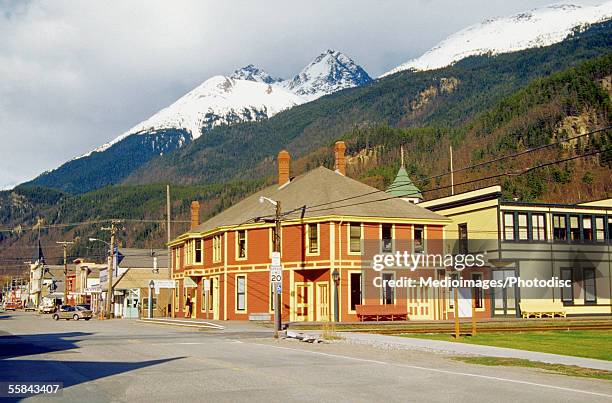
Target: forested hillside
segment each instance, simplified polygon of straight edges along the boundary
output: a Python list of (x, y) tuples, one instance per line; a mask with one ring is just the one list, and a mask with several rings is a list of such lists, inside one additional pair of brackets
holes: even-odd
[(281, 113), (266, 121), (217, 128), (188, 146), (174, 152), (152, 160), (128, 178), (127, 183), (148, 183), (160, 181), (171, 181), (185, 184), (204, 183), (216, 183), (239, 178), (256, 178), (273, 173), (273, 158), (280, 149), (286, 148), (295, 156), (302, 156), (337, 139), (355, 128), (385, 125), (392, 127), (420, 127), (424, 125), (450, 129), (470, 121), (476, 115), (533, 80), (576, 65), (591, 58), (607, 54), (612, 48), (612, 21), (592, 27), (559, 44), (494, 57), (480, 56), (468, 58), (450, 67), (438, 70), (419, 72), (403, 72), (383, 79), (366, 86), (339, 92)]

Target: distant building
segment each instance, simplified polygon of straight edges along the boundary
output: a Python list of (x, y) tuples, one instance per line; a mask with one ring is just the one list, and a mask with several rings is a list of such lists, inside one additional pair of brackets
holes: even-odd
[[(119, 265), (117, 272), (113, 274), (113, 315), (118, 318), (138, 318), (142, 316), (146, 316), (148, 304), (148, 293), (151, 280), (170, 280), (170, 270), (168, 264), (168, 249), (147, 249), (123, 248), (119, 251), (124, 255), (124, 259)], [(163, 288), (154, 291), (152, 295), (154, 316), (170, 316), (173, 288)], [(99, 311), (104, 309), (104, 303), (108, 289), (108, 270), (104, 269), (100, 273), (99, 282), (101, 294), (97, 304)]]

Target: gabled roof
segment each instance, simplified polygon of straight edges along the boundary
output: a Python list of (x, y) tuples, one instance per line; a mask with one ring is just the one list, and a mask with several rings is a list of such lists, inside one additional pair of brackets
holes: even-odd
[(258, 201), (262, 196), (281, 201), (282, 213), (293, 212), (283, 216), (283, 220), (324, 217), (328, 216), (385, 218), (448, 221), (447, 218), (411, 203), (393, 197), (382, 191), (323, 167), (319, 167), (295, 178), (283, 186), (273, 185), (250, 196), (201, 224), (191, 231), (201, 233), (210, 231), (220, 227), (240, 225), (251, 221), (257, 217), (273, 218), (275, 213), (275, 208), (271, 203)]
[(402, 164), (399, 170), (394, 181), (387, 190), (387, 194), (388, 193), (394, 196), (408, 198), (415, 198), (422, 199), (423, 197), (421, 193), (419, 188), (414, 185), (409, 176), (406, 170)]

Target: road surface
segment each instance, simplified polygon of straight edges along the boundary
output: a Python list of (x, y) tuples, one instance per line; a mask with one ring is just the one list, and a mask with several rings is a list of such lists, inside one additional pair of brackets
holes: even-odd
[(54, 321), (49, 317), (31, 313), (0, 313), (0, 381), (63, 381), (64, 388), (62, 397), (34, 396), (24, 401), (127, 402), (207, 401), (213, 402), (258, 401), (326, 401), (369, 402), (373, 401), (498, 402), (535, 401), (539, 402), (592, 401), (612, 402), (612, 382), (550, 374), (534, 369), (511, 367), (484, 367), (454, 361), (440, 354), (406, 350), (395, 350), (341, 343), (313, 345), (295, 341), (275, 341), (268, 330), (255, 328), (236, 331), (204, 331), (141, 323), (128, 320), (96, 321)]

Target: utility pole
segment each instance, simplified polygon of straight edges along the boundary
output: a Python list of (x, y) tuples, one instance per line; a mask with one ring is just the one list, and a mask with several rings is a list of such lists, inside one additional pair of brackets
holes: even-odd
[(72, 241), (56, 241), (56, 243), (61, 245), (63, 246), (64, 276), (64, 304), (67, 304), (67, 290), (68, 292), (67, 283), (67, 274), (68, 270), (67, 259), (67, 247), (68, 245), (72, 245), (75, 243)]
[(107, 319), (111, 319), (112, 301), (114, 300), (113, 281), (113, 274), (117, 260), (117, 255), (115, 251), (116, 235), (117, 229), (117, 225), (122, 221), (113, 220), (110, 227), (103, 227), (101, 230), (110, 231), (111, 235), (110, 246), (109, 244), (110, 250), (108, 261), (108, 285), (107, 289), (106, 310), (105, 315)]
[[(171, 246), (170, 248), (171, 236), (171, 216), (170, 193), (170, 186), (169, 183), (166, 187), (166, 197), (167, 209), (166, 213), (167, 217), (167, 262), (168, 268), (170, 272), (170, 276), (172, 279), (174, 260), (172, 259)], [(173, 297), (171, 299), (171, 317), (174, 317), (175, 307), (175, 302), (179, 296), (175, 296), (174, 293), (176, 293), (176, 286), (173, 290)]]
[(450, 154), (450, 164), (451, 184), (451, 195), (454, 195), (454, 178), (453, 159), (453, 152), (452, 145), (449, 146)]
[[(281, 202), (277, 200), (276, 203), (275, 224), (275, 228), (274, 251), (281, 253)], [(275, 316), (275, 336), (278, 337), (278, 334), (281, 330), (281, 292), (279, 292), (279, 288), (277, 284), (275, 291), (276, 295), (275, 302), (275, 308), (274, 312)], [(281, 286), (282, 288), (282, 284), (278, 284)]]

